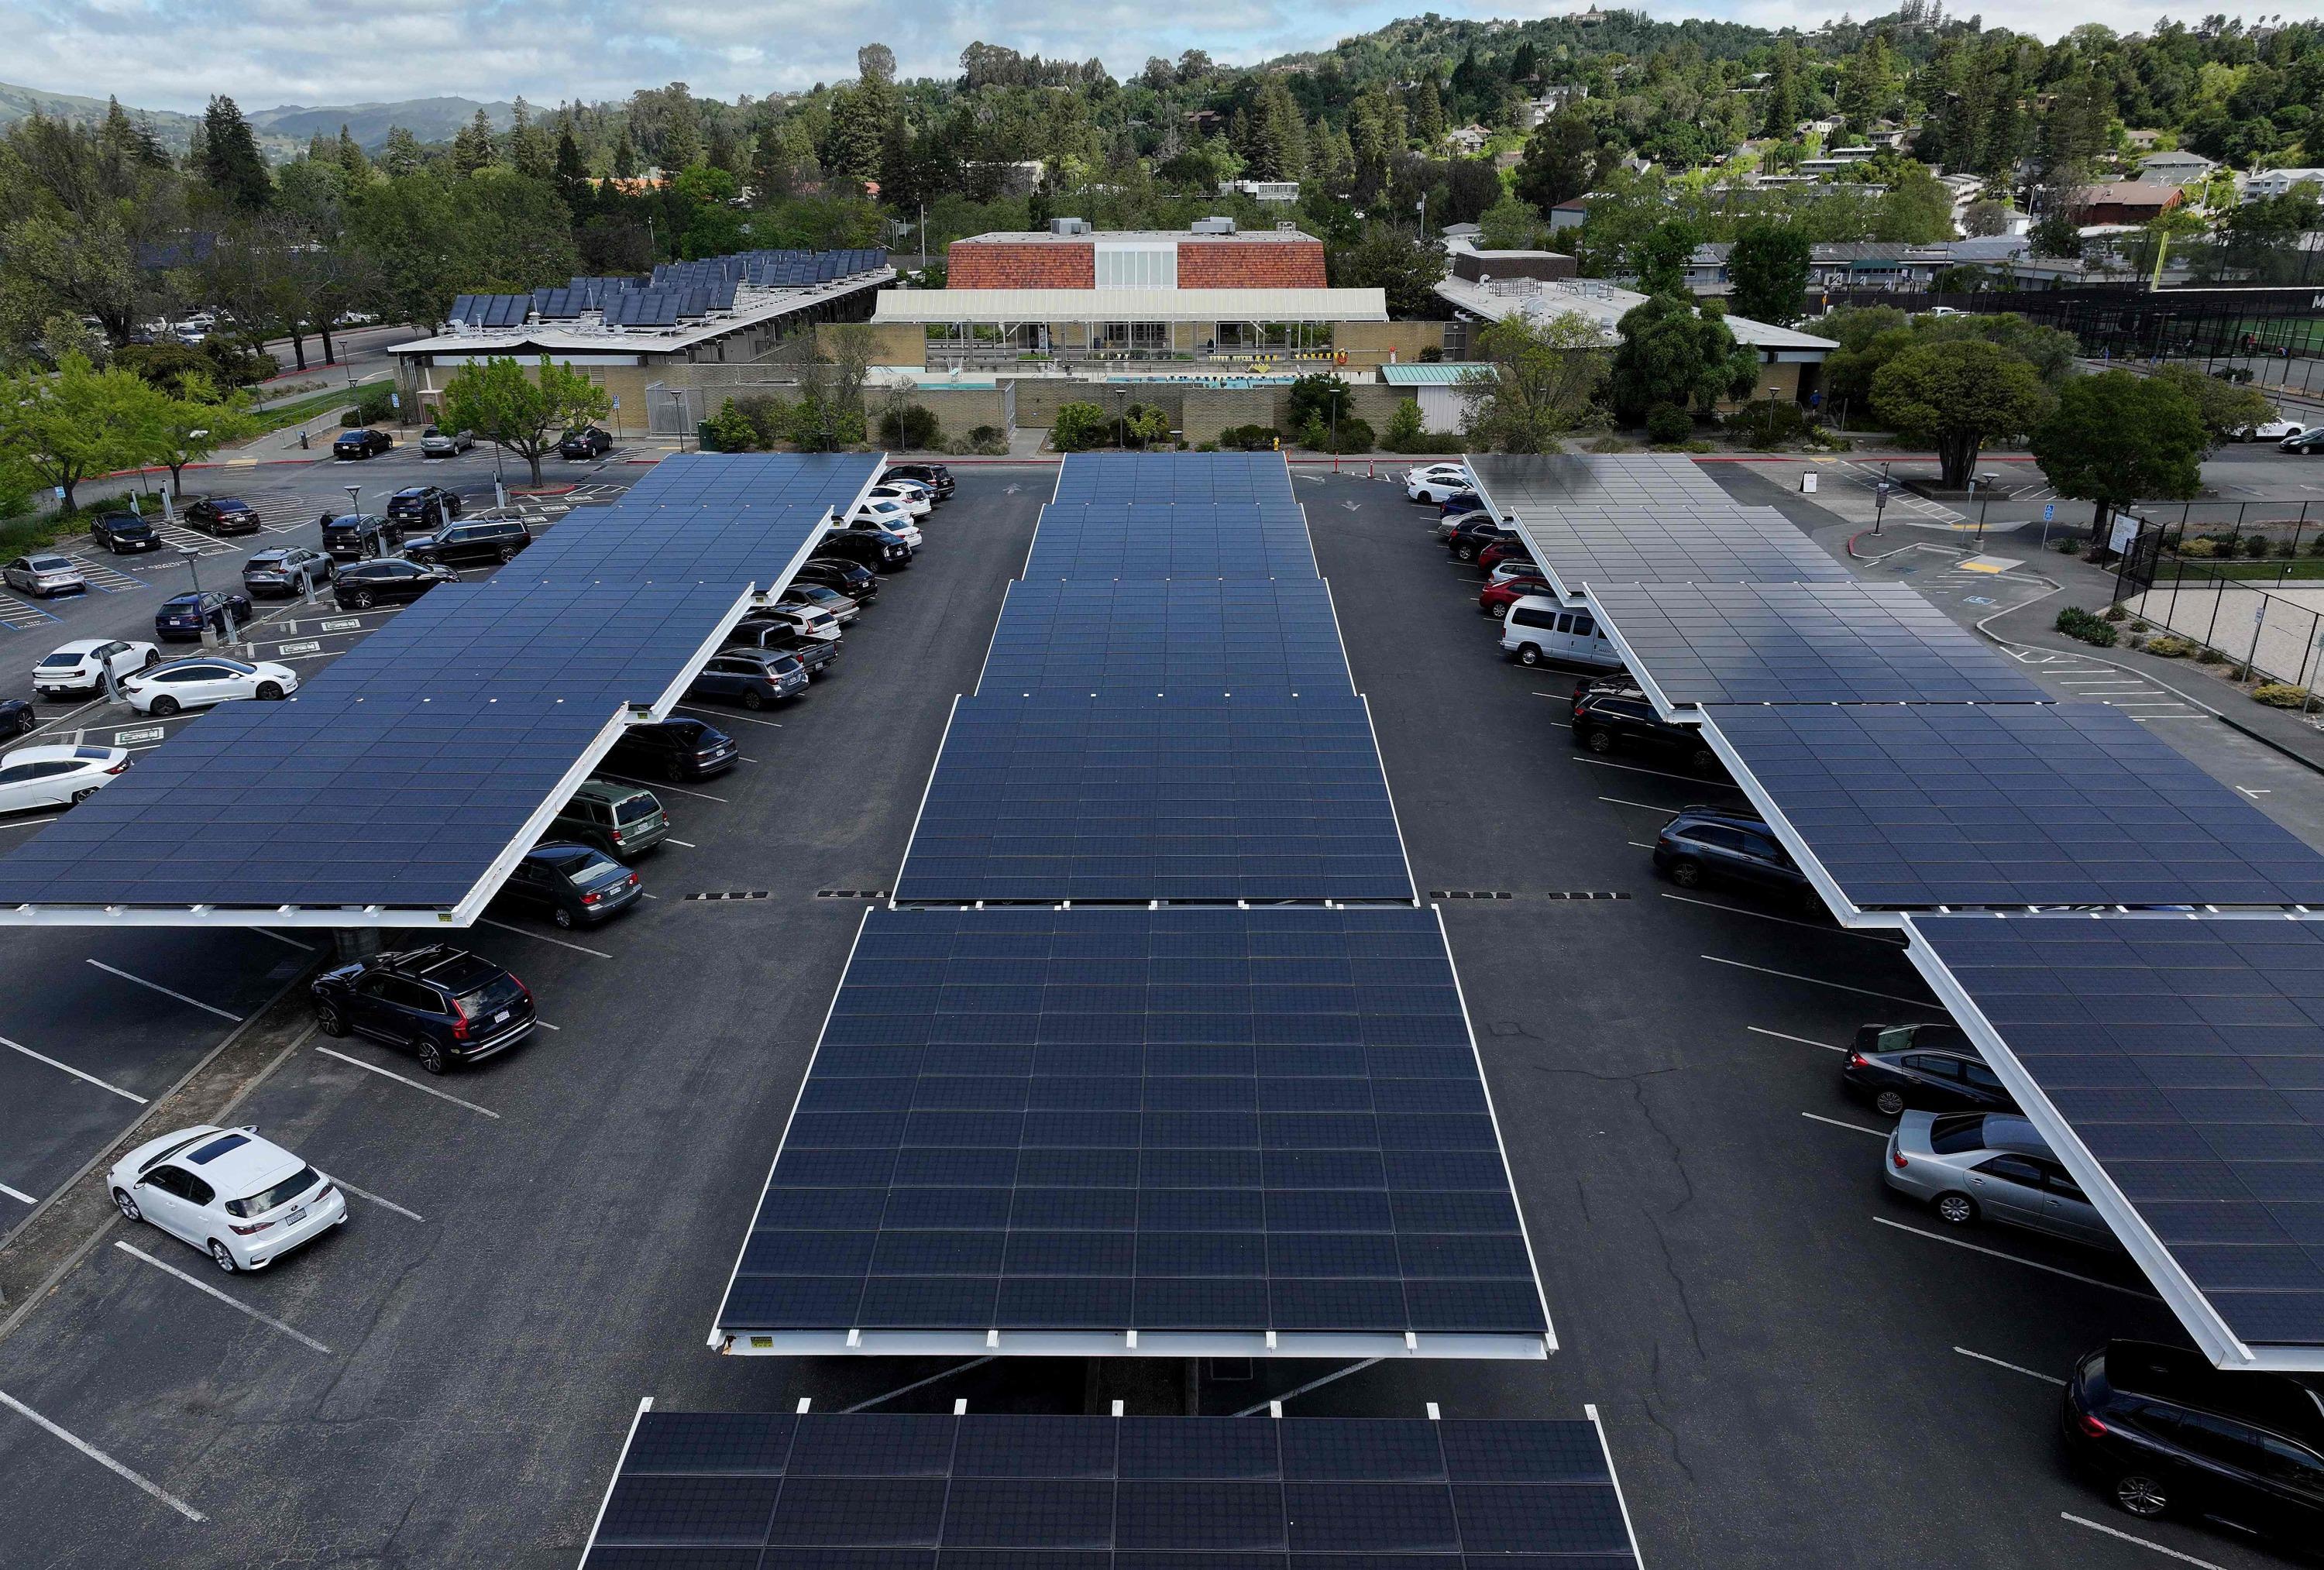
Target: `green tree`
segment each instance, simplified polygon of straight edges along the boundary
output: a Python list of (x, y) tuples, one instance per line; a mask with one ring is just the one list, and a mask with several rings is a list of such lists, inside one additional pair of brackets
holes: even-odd
[(579, 146), (568, 127), (560, 133), (557, 145), (552, 179), (557, 190), (576, 224), (583, 222), (593, 203), (594, 191)]
[(1622, 338), (1612, 360), (1609, 388), (1611, 403), (1619, 418), (1635, 423), (1657, 403), (1711, 411), (1720, 399), (1744, 397), (1757, 384), (1757, 354), (1737, 344), (1715, 308), (1701, 308), (1685, 297), (1664, 294), (1654, 296), (1625, 314), (1618, 326)]
[(456, 134), (450, 152), (450, 163), (455, 175), (466, 176), (493, 165), (496, 160), (493, 129), (484, 109), (479, 106), (469, 123)]
[(1802, 93), (1796, 45), (1788, 41), (1778, 46), (1770, 76), (1761, 134), (1781, 141), (1790, 141), (1802, 116)]
[(743, 453), (754, 450), (760, 445), (760, 434), (757, 427), (732, 398), (727, 398), (716, 413), (705, 422), (703, 433), (706, 446), (721, 453)]
[(145, 444), (152, 456), (170, 468), (171, 495), (183, 498), (182, 472), (187, 465), (208, 458), (221, 447), (258, 434), (261, 423), (249, 410), (247, 397), (239, 391), (221, 396), (208, 377), (191, 372), (181, 379), (180, 394), (164, 398), (152, 412), (154, 422)]
[(2239, 438), (2243, 431), (2279, 417), (2275, 406), (2257, 390), (2206, 374), (2191, 364), (2175, 363), (2156, 366), (2148, 378), (2177, 390), (2196, 408), (2210, 447)]
[(1895, 91), (1896, 71), (1895, 58), (1882, 31), (1868, 32), (1859, 48), (1842, 69), (1839, 94), (1839, 106), (1851, 131), (1859, 138), (1872, 131)]
[[(1605, 337), (1594, 322), (1576, 313), (1563, 312), (1543, 319), (1517, 314), (1487, 325), (1475, 336), (1472, 365), (1464, 369), (1459, 390), (1464, 404), (1464, 426), (1472, 447), (1511, 453), (1554, 453), (1560, 450), (1558, 438), (1588, 423), (1596, 396), (1609, 374)], [(1392, 445), (1399, 433), (1393, 422), (1389, 427)]]
[(1546, 228), (1541, 213), (1526, 201), (1513, 194), (1505, 196), (1485, 211), (1479, 221), (1480, 230), (1476, 242), (1479, 249), (1491, 251), (1536, 249), (1541, 244)]
[(2046, 395), (2036, 372), (2024, 358), (1987, 341), (1963, 340), (1917, 344), (1893, 356), (1871, 379), (1871, 403), (1877, 416), (1910, 439), (1930, 441), (1938, 452), (1941, 483), (1950, 490), (1965, 489), (1986, 438), (2028, 430), (2045, 412)]
[(1513, 192), (1544, 213), (1590, 191), (1598, 180), (1600, 157), (1600, 141), (1593, 124), (1577, 105), (1569, 105), (1543, 123), (1529, 138), (1512, 179)]
[(1810, 241), (1796, 225), (1768, 218), (1748, 220), (1738, 229), (1728, 262), (1733, 289), (1729, 303), (1735, 315), (1785, 326), (1802, 317), (1812, 259)]
[(2093, 535), (2102, 539), (2113, 511), (2142, 499), (2194, 497), (2200, 488), (2200, 461), (2211, 443), (2199, 406), (2172, 383), (2118, 370), (2072, 379), (2061, 392), (2053, 410), (2034, 431), (2031, 447), (2046, 480), (2062, 495), (2093, 501)]
[(272, 185), (251, 128), (233, 98), (216, 95), (210, 98), (203, 118), (199, 173), (227, 203), (242, 211), (258, 211), (271, 204)]
[(391, 126), (381, 157), (381, 170), (392, 179), (419, 172), (425, 165), (425, 156), (416, 137), (409, 129), (400, 126)]
[(1111, 444), (1112, 427), (1103, 409), (1094, 403), (1076, 401), (1061, 405), (1053, 418), (1050, 439), (1051, 446), (1058, 452), (1079, 452)]
[(1326, 247), (1327, 278), (1332, 288), (1382, 288), (1390, 317), (1400, 319), (1431, 319), (1442, 315), (1443, 308), (1433, 290), (1447, 271), (1448, 258), (1441, 248), (1420, 242), (1407, 228), (1376, 219), (1365, 224), (1358, 239), (1351, 244)]
[(570, 367), (543, 356), (530, 371), (513, 357), (496, 356), (459, 368), (444, 388), (439, 401), (438, 423), (449, 429), (465, 429), (526, 461), (533, 486), (541, 482), (541, 455), (568, 430), (610, 416), (610, 398), (606, 391)]
[(1878, 199), (1873, 237), (1879, 241), (1921, 244), (1950, 240), (1954, 236), (1952, 193), (1922, 165), (1908, 161), (1898, 173), (1889, 190)]
[(90, 477), (136, 465), (155, 455), (154, 441), (167, 396), (135, 374), (120, 369), (97, 369), (81, 355), (68, 353), (54, 373), (32, 368), (0, 376), (0, 452), (23, 464), (42, 485), (60, 490), (62, 505), (69, 511), (77, 506), (77, 486)]
[(1684, 298), (1691, 297), (1686, 268), (1696, 248), (1704, 242), (1702, 228), (1687, 218), (1668, 218), (1661, 221), (1631, 246), (1628, 259), (1636, 276), (1638, 290), (1650, 295), (1671, 295)]

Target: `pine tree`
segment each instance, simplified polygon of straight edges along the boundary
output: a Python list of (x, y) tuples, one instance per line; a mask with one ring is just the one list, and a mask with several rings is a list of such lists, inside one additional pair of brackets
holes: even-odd
[(1787, 41), (1778, 48), (1769, 82), (1766, 110), (1761, 134), (1780, 140), (1790, 140), (1801, 118), (1801, 93), (1796, 47)]
[(624, 124), (613, 155), (612, 172), (616, 179), (626, 180), (636, 178), (638, 170), (636, 151), (628, 126)]
[(560, 197), (573, 214), (576, 224), (581, 221), (590, 200), (592, 190), (578, 144), (569, 126), (561, 131), (558, 142), (553, 178)]
[(1434, 153), (1443, 140), (1446, 129), (1445, 115), (1442, 99), (1433, 78), (1425, 78), (1406, 90), (1404, 95), (1413, 137), (1425, 152)]
[(264, 209), (272, 198), (272, 183), (251, 129), (233, 98), (217, 95), (209, 99), (203, 121), (202, 160), (198, 170), (219, 195), (234, 207), (247, 213)]
[(493, 132), (485, 110), (480, 106), (470, 122), (455, 137), (450, 154), (451, 168), (456, 175), (465, 177), (496, 162)]
[(406, 127), (391, 125), (381, 157), (382, 168), (391, 179), (401, 178), (419, 171), (425, 165), (425, 157), (415, 135)]
[(368, 182), (371, 175), (370, 164), (359, 143), (353, 138), (349, 126), (343, 123), (333, 153), (342, 170), (347, 187), (352, 189)]

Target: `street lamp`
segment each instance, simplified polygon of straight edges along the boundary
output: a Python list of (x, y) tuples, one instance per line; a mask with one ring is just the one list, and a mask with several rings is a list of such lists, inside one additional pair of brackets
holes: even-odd
[(1126, 411), (1127, 388), (1118, 387), (1112, 390), (1117, 407), (1117, 447), (1126, 447)]

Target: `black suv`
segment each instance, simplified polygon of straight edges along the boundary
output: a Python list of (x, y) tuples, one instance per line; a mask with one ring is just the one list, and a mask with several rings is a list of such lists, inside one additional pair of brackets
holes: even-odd
[(401, 522), (408, 529), (416, 524), (432, 528), (456, 519), (462, 516), (463, 504), (456, 494), (441, 487), (424, 485), (405, 488), (394, 493), (388, 501), (387, 513), (390, 519)]
[(1632, 747), (1653, 750), (1681, 762), (1694, 772), (1711, 777), (1724, 777), (1723, 765), (1696, 728), (1675, 725), (1662, 719), (1649, 700), (1635, 686), (1583, 686), (1573, 700), (1571, 738), (1574, 744), (1600, 756)]
[(2016, 1113), (2016, 1104), (1963, 1031), (1950, 1024), (1923, 1024), (1895, 1026), (1869, 1024), (1859, 1027), (1842, 1070), (1845, 1085), (1886, 1116), (1898, 1116), (1907, 1109)]
[(322, 548), (337, 561), (352, 562), (369, 556), (383, 556), (400, 547), (405, 532), (401, 520), (376, 514), (351, 514), (336, 516), (325, 515), (321, 521)]
[(378, 605), (399, 605), (411, 602), (441, 583), (457, 582), (457, 574), (449, 567), (401, 560), (358, 561), (337, 572), (332, 587), (336, 604), (342, 610), (364, 611)]
[(327, 1036), (342, 1037), (355, 1031), (411, 1051), (429, 1072), (441, 1075), (455, 1062), (474, 1062), (519, 1042), (531, 1033), (537, 1017), (533, 996), (518, 978), (493, 963), (460, 950), (437, 945), (410, 950), (389, 951), (324, 972), (311, 985), (318, 1027)]
[(2312, 1546), (2324, 1539), (2324, 1383), (2314, 1377), (2218, 1369), (2191, 1350), (2119, 1339), (2080, 1360), (2061, 1400), (2061, 1426), (2068, 1455), (2126, 1512), (2146, 1519), (2171, 1513), (2214, 1516), (2289, 1544)]
[(828, 587), (853, 599), (860, 605), (868, 605), (878, 599), (879, 577), (873, 570), (853, 561), (827, 556), (816, 556), (802, 564), (793, 576), (794, 583)]
[(90, 523), (88, 531), (92, 544), (102, 546), (115, 554), (126, 554), (160, 549), (162, 542), (151, 521), (135, 513), (107, 513), (95, 518)]
[(244, 500), (221, 497), (198, 500), (186, 507), (183, 516), (187, 526), (221, 537), (261, 532), (262, 519), (254, 507)]
[(612, 435), (595, 426), (567, 433), (559, 443), (557, 450), (559, 456), (567, 459), (587, 459), (601, 455), (610, 451), (613, 444)]
[(882, 477), (913, 481), (929, 488), (933, 500), (940, 502), (950, 498), (955, 488), (955, 482), (945, 464), (934, 463), (909, 462), (888, 464), (882, 471)]
[(1474, 562), (1488, 545), (1519, 539), (1516, 530), (1493, 521), (1489, 514), (1480, 514), (1478, 518), (1455, 528), (1445, 543), (1452, 559), (1464, 563)]
[(569, 842), (550, 842), (537, 846), (518, 861), (500, 893), (514, 902), (545, 909), (558, 928), (594, 924), (636, 903), (642, 891), (637, 874), (592, 846)]
[(678, 719), (627, 727), (605, 757), (607, 770), (675, 780), (708, 778), (733, 767), (740, 752), (735, 743), (723, 732), (699, 720)]
[(521, 519), (496, 519), (458, 523), (441, 528), (434, 534), (412, 539), (404, 547), (404, 555), (411, 561), (462, 566), (507, 563), (533, 541), (530, 529)]
[(903, 537), (872, 524), (836, 526), (816, 547), (816, 556), (841, 558), (880, 573), (909, 566), (912, 550)]
[(1684, 808), (1659, 831), (1653, 854), (1655, 869), (1683, 887), (1695, 887), (1707, 882), (1724, 881), (1780, 895), (1806, 910), (1820, 913), (1824, 909), (1821, 897), (1762, 821), (1748, 812), (1698, 806)]

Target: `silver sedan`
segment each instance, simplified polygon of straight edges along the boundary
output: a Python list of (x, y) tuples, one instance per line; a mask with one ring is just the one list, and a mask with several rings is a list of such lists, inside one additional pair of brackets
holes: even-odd
[(1941, 1221), (1960, 1227), (1986, 1219), (2045, 1232), (2093, 1246), (2119, 1249), (2111, 1229), (2027, 1119), (2015, 1115), (1987, 1113), (1937, 1114), (1907, 1110), (1888, 1139), (1883, 1173), (1889, 1187), (1929, 1204)]
[(40, 599), (64, 592), (86, 592), (88, 584), (78, 565), (71, 558), (60, 555), (45, 554), (14, 558), (0, 568), (0, 579), (10, 588)]

